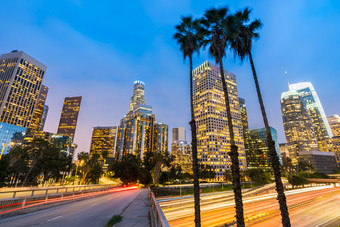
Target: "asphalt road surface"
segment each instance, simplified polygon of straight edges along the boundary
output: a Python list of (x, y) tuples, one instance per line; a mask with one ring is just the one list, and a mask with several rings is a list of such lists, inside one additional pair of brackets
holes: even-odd
[(34, 226), (63, 227), (97, 227), (95, 226), (104, 227), (113, 215), (121, 215), (143, 190), (137, 189), (125, 191), (116, 192), (93, 198), (79, 201), (42, 210), (22, 215), (20, 215), (0, 220), (0, 227), (21, 227)]

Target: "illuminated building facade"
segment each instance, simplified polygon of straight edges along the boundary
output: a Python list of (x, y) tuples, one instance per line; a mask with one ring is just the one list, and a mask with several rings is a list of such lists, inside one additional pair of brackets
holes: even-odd
[(301, 97), (299, 93), (294, 90), (290, 90), (282, 93), (281, 98), (281, 107), (283, 122), (284, 129), (290, 158), (291, 158), (293, 163), (298, 163), (298, 156), (300, 151), (306, 151), (317, 150), (317, 143), (312, 124), (311, 120), (304, 105)]
[[(219, 67), (208, 62), (205, 62), (201, 65), (193, 70), (193, 101), (195, 118), (197, 126), (197, 139), (198, 159), (201, 164), (209, 165), (214, 167), (216, 172), (216, 177), (222, 179), (225, 174), (225, 170), (230, 169), (231, 161), (228, 152), (230, 152), (230, 141), (229, 132), (227, 124), (227, 117), (223, 90)], [(239, 109), (239, 101), (235, 74), (225, 71), (225, 76), (228, 87), (229, 96), (236, 144), (238, 147), (240, 170), (246, 170), (246, 159), (242, 127), (242, 121)]]
[(73, 141), (76, 128), (79, 111), (82, 97), (78, 96), (79, 97), (66, 97), (64, 103), (60, 120), (57, 134), (60, 134), (66, 136), (71, 137)]
[(140, 105), (145, 105), (144, 93), (144, 89), (145, 83), (143, 81), (137, 80), (134, 83), (134, 87), (133, 96), (131, 98), (130, 104), (129, 111), (134, 111), (134, 107), (135, 108)]
[(108, 152), (108, 156), (109, 158), (113, 158), (115, 153), (115, 149), (117, 134), (117, 126), (111, 126), (107, 127), (94, 127), (92, 131), (92, 138), (90, 151), (90, 155), (91, 155), (95, 153), (102, 154), (104, 150)]
[(43, 131), (44, 129), (45, 124), (49, 108), (47, 105), (44, 105), (43, 112), (40, 124), (40, 126), (39, 130)]
[(13, 138), (15, 135), (16, 134), (20, 134), (25, 132), (27, 128), (23, 127), (4, 123), (0, 122), (0, 153), (3, 148), (4, 148), (3, 154), (6, 154), (9, 150), (11, 148), (10, 143), (11, 143)]
[(168, 125), (161, 123), (157, 123), (154, 125), (153, 148), (153, 152), (156, 153), (164, 153), (168, 152)]
[(334, 153), (339, 167), (340, 167), (340, 136), (335, 136), (329, 140), (330, 147), (329, 151), (333, 152)]
[(340, 118), (338, 114), (333, 115), (329, 116), (328, 115), (327, 119), (329, 123), (331, 129), (334, 137), (336, 136), (340, 136)]
[(39, 94), (38, 99), (34, 112), (32, 120), (30, 127), (31, 129), (38, 130), (42, 131), (45, 121), (46, 117), (44, 115), (45, 107), (45, 103), (47, 96), (49, 88), (47, 86), (43, 85), (42, 84)]
[[(247, 164), (248, 168), (258, 168), (269, 169), (271, 168), (271, 164), (269, 150), (267, 142), (267, 137), (266, 130), (265, 128), (261, 128), (259, 129), (253, 129), (249, 131), (249, 138), (248, 143), (249, 151), (245, 154), (247, 154)], [(282, 160), (279, 146), (278, 141), (277, 130), (272, 127), (270, 127), (272, 138), (275, 143), (275, 148), (277, 155), (279, 158), (281, 164), (282, 164)]]
[(49, 132), (33, 130), (34, 129), (28, 129), (25, 134), (25, 135), (23, 139), (23, 145), (27, 144), (31, 142), (35, 139), (42, 139), (47, 141), (52, 144), (57, 148), (61, 151), (59, 152), (66, 153), (64, 154), (69, 157), (72, 144), (72, 138), (64, 135), (56, 134)]
[[(145, 83), (138, 80), (134, 82), (134, 88), (133, 95), (131, 99), (129, 111), (127, 115), (122, 119), (118, 128), (115, 158), (120, 160), (125, 154), (132, 154), (137, 156), (141, 159), (143, 159), (145, 152), (152, 151), (163, 151), (168, 149), (168, 135), (167, 126), (163, 124), (156, 124), (156, 119), (154, 114), (152, 114), (152, 107), (148, 105), (145, 105), (144, 94), (144, 89)], [(153, 132), (157, 129), (157, 133)]]
[[(325, 139), (332, 138), (333, 136), (331, 129), (327, 120), (326, 115), (323, 108), (319, 98), (313, 86), (310, 82), (300, 82), (302, 83), (290, 84), (289, 86), (289, 90), (298, 92), (300, 95), (305, 108), (308, 109), (308, 105), (315, 112), (312, 114), (318, 114), (318, 123), (316, 124), (313, 123), (314, 130), (320, 132), (320, 135), (316, 134), (316, 139), (320, 141)], [(319, 138), (317, 137), (320, 136)]]
[(171, 155), (175, 156), (174, 157), (174, 161), (173, 159), (172, 165), (175, 165), (181, 167), (182, 171), (183, 172), (187, 172), (192, 173), (192, 163), (191, 146), (185, 143), (187, 141), (180, 141), (177, 143), (172, 143), (171, 146)]
[(10, 53), (1, 55), (0, 58), (0, 122), (14, 125), (29, 128), (32, 121), (34, 111), (42, 85), (42, 82), (45, 74), (46, 66), (22, 51), (13, 51)]

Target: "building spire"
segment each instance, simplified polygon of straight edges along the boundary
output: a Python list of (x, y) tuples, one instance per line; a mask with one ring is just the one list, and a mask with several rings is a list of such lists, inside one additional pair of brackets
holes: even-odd
[(287, 79), (288, 85), (288, 89), (290, 84), (289, 82), (288, 73), (288, 72), (286, 71), (284, 72)]

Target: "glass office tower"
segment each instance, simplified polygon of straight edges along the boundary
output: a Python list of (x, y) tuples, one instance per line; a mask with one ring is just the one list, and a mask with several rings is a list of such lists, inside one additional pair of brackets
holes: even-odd
[[(208, 62), (205, 62), (201, 65), (193, 70), (193, 99), (195, 118), (197, 126), (197, 145), (199, 162), (202, 164), (213, 166), (216, 172), (216, 177), (222, 179), (225, 174), (225, 170), (230, 169), (231, 161), (228, 153), (230, 150), (230, 141), (225, 102), (219, 67)], [(236, 79), (236, 75), (232, 73), (225, 71), (225, 76), (228, 89), (236, 144), (238, 148), (240, 167), (241, 171), (246, 169), (246, 159), (243, 136), (242, 121), (240, 111)]]
[(14, 125), (22, 127), (29, 128), (32, 121), (33, 115), (38, 99), (46, 69), (47, 67), (32, 57), (21, 51), (13, 51), (10, 53), (1, 55), (0, 58), (0, 122)]
[[(148, 105), (145, 105), (144, 90), (145, 82), (138, 80), (134, 82), (134, 89), (130, 104), (129, 111), (121, 121), (118, 128), (115, 158), (120, 160), (124, 155), (129, 154), (135, 155), (142, 159), (143, 159), (145, 153), (149, 151), (154, 152), (159, 151), (163, 152), (168, 151), (168, 130), (167, 125), (162, 124), (156, 125), (156, 119), (154, 114), (152, 114), (152, 107)], [(158, 133), (161, 129), (163, 130), (159, 138)], [(156, 129), (157, 134), (154, 133)]]
[(305, 107), (303, 103), (302, 98), (298, 92), (294, 90), (290, 90), (282, 93), (281, 98), (281, 108), (284, 128), (287, 144), (292, 161), (296, 163), (298, 160), (298, 155), (300, 151), (308, 151), (317, 149), (317, 143), (313, 128), (312, 122)]
[(60, 134), (66, 136), (71, 137), (73, 143), (74, 136), (76, 129), (77, 121), (82, 97), (80, 96), (78, 97), (67, 97), (65, 98), (61, 116), (58, 128), (58, 130), (57, 134)]

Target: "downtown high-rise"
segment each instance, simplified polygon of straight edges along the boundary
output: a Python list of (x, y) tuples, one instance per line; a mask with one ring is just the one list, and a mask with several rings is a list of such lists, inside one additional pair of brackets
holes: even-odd
[(34, 112), (32, 121), (30, 127), (31, 129), (36, 130), (42, 131), (44, 126), (48, 109), (48, 108), (45, 104), (49, 88), (47, 86), (43, 85), (42, 86), (40, 90), (36, 106)]
[(4, 153), (8, 152), (13, 135), (17, 133), (22, 133), (26, 131), (26, 129), (30, 127), (34, 119), (34, 115), (40, 93), (43, 88), (42, 84), (46, 69), (46, 66), (37, 60), (22, 51), (13, 51), (10, 53), (0, 55), (0, 143), (1, 149), (4, 149)]
[(144, 93), (145, 82), (138, 80), (134, 82), (134, 88), (130, 103), (129, 111), (121, 121), (118, 128), (116, 149), (115, 156), (118, 160), (122, 159), (125, 155), (130, 154), (137, 156), (141, 159), (143, 159), (145, 152), (168, 152), (168, 126), (160, 123), (156, 123), (156, 118), (152, 111), (152, 107), (145, 104)]
[(317, 149), (317, 143), (311, 119), (306, 109), (301, 96), (298, 92), (294, 90), (290, 90), (282, 93), (281, 98), (281, 107), (283, 123), (286, 139), (290, 157), (294, 163), (298, 163), (298, 158), (299, 152), (304, 151), (309, 151)]
[(82, 98), (83, 97), (79, 96), (77, 97), (67, 97), (65, 98), (59, 124), (57, 134), (63, 135), (72, 138), (72, 143), (73, 141), (76, 129), (79, 112), (80, 107)]
[[(195, 119), (197, 127), (197, 147), (199, 162), (206, 165), (212, 166), (215, 170), (217, 178), (223, 178), (225, 174), (225, 170), (230, 169), (231, 161), (228, 152), (230, 152), (230, 140), (224, 95), (219, 67), (208, 62), (205, 62), (201, 65), (193, 70), (193, 100)], [(236, 79), (236, 75), (232, 73), (225, 71), (225, 76), (228, 89), (228, 93), (230, 101), (230, 105), (232, 116), (235, 141), (238, 148), (240, 168), (242, 170), (246, 170), (246, 159), (243, 136), (242, 121), (239, 109), (239, 102)]]
[(92, 131), (92, 137), (90, 151), (90, 155), (94, 154), (95, 153), (99, 154), (103, 154), (104, 151), (108, 152), (108, 153), (107, 157), (112, 158), (114, 158), (115, 149), (117, 134), (117, 126), (110, 126), (108, 127), (94, 127)]
[(312, 121), (313, 127), (317, 141), (319, 145), (319, 149), (321, 149), (323, 141), (333, 137), (333, 135), (330, 127), (324, 110), (320, 100), (313, 86), (310, 82), (301, 82), (289, 85), (289, 90), (298, 92), (301, 98), (302, 102), (308, 113)]
[(21, 51), (13, 51), (10, 53), (1, 55), (0, 58), (0, 122), (27, 128), (31, 125), (34, 112), (42, 87), (42, 83), (46, 70), (46, 66), (32, 57)]

